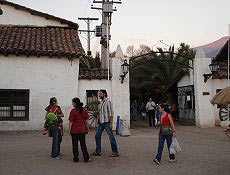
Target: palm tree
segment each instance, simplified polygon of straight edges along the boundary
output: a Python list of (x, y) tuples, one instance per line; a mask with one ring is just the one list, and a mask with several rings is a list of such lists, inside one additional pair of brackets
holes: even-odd
[(134, 92), (137, 96), (141, 96), (143, 92), (149, 91), (153, 92), (154, 90), (159, 89), (162, 91), (168, 87), (174, 80), (183, 69), (187, 69), (189, 62), (189, 58), (194, 58), (195, 52), (189, 47), (191, 46), (181, 43), (179, 48), (176, 50), (176, 54), (174, 54), (175, 50), (174, 46), (169, 48), (168, 52), (164, 52), (161, 48), (157, 48), (159, 53), (150, 52), (150, 54), (146, 54), (135, 60), (130, 63), (130, 75), (131, 93)]

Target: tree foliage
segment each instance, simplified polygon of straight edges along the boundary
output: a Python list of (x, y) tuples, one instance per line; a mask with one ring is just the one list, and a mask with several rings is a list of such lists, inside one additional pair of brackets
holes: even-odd
[(102, 67), (101, 66), (100, 56), (99, 52), (97, 52), (95, 57), (93, 58), (94, 57), (85, 56), (80, 58), (80, 65), (79, 63), (80, 68), (89, 69), (93, 69)]
[(172, 45), (166, 53), (162, 48), (158, 48), (158, 53), (153, 52), (145, 48), (143, 52), (138, 53), (146, 53), (147, 50), (149, 54), (145, 54), (134, 60), (130, 62), (130, 79), (131, 93), (133, 93), (137, 96), (141, 96), (143, 92), (148, 92), (146, 91), (152, 92), (157, 89), (161, 89), (159, 90), (162, 91), (168, 87), (175, 79), (183, 69), (188, 69), (189, 62), (189, 58), (194, 58), (195, 54), (194, 50), (189, 47), (191, 46), (184, 44), (186, 43), (181, 43), (179, 48), (175, 49)]

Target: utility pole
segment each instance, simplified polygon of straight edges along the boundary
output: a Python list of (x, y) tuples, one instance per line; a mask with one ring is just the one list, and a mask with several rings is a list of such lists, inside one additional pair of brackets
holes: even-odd
[(95, 30), (90, 30), (90, 23), (94, 20), (100, 20), (97, 18), (91, 18), (87, 17), (89, 18), (77, 18), (80, 20), (84, 20), (86, 22), (87, 26), (87, 30), (79, 30), (79, 32), (83, 32), (87, 33), (87, 55), (90, 56), (91, 56), (90, 44), (91, 38), (91, 33), (93, 32), (94, 34)]
[(121, 0), (117, 1), (104, 0), (100, 1), (94, 0), (93, 3), (98, 3), (102, 4), (102, 8), (101, 6), (100, 8), (91, 6), (91, 9), (95, 9), (103, 11), (102, 12), (102, 22), (101, 26), (97, 26), (96, 29), (96, 36), (101, 38), (100, 45), (101, 43), (101, 68), (104, 69), (108, 69), (109, 71), (109, 40), (111, 40), (110, 29), (111, 23), (111, 19), (113, 11), (117, 11), (116, 7), (114, 8), (113, 9), (113, 4), (120, 4), (122, 3)]

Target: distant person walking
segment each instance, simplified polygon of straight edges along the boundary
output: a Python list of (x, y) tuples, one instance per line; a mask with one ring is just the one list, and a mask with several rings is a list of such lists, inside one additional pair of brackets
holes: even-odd
[(137, 102), (135, 99), (131, 105), (131, 110), (132, 120), (135, 121), (137, 120), (137, 112), (138, 114), (137, 107)]
[(111, 102), (108, 98), (108, 96), (106, 90), (100, 90), (99, 92), (99, 96), (101, 100), (101, 102), (99, 108), (99, 114), (98, 127), (96, 131), (95, 137), (96, 143), (96, 148), (95, 152), (92, 153), (93, 156), (101, 156), (101, 137), (104, 130), (106, 130), (107, 134), (108, 134), (111, 146), (112, 152), (111, 157), (117, 157), (119, 156), (117, 146), (116, 140), (113, 133), (112, 129), (113, 119), (113, 111)]
[(149, 100), (147, 104), (146, 105), (146, 109), (148, 114), (149, 120), (149, 126), (152, 127), (152, 126), (156, 127), (155, 124), (155, 111), (156, 105), (152, 100), (152, 98), (149, 98)]
[(88, 113), (85, 108), (81, 107), (84, 105), (80, 102), (80, 99), (78, 98), (73, 98), (72, 101), (73, 108), (70, 113), (69, 118), (69, 132), (72, 138), (72, 142), (73, 156), (73, 161), (78, 163), (79, 159), (78, 142), (80, 142), (81, 148), (83, 155), (84, 161), (87, 162), (91, 162), (91, 160), (89, 157), (89, 156), (86, 145), (86, 135), (88, 132), (88, 126), (87, 128), (88, 118), (89, 118)]
[[(167, 105), (161, 104), (163, 105), (159, 105), (160, 110), (161, 114), (159, 122), (160, 128), (159, 134), (158, 151), (155, 159), (154, 160), (154, 161), (156, 164), (160, 164), (162, 153), (163, 151), (165, 139), (167, 142), (168, 151), (172, 142), (172, 137), (176, 137), (176, 133), (175, 126), (172, 119), (171, 115), (169, 114), (169, 110)], [(174, 162), (175, 160), (175, 155), (169, 153), (169, 160), (170, 162)]]
[(144, 102), (142, 102), (141, 107), (141, 112), (142, 120), (145, 121), (146, 119), (146, 108)]

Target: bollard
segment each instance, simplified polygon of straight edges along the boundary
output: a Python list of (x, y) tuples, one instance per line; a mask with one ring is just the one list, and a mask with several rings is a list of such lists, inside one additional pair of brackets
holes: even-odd
[(116, 129), (116, 135), (119, 135), (119, 130), (120, 120), (120, 116), (117, 116)]

